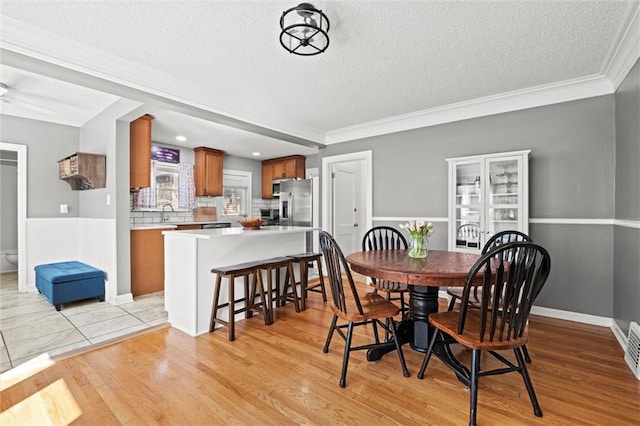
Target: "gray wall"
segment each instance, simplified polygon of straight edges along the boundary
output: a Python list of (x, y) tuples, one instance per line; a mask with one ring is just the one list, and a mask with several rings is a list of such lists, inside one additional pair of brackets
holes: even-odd
[(252, 173), (252, 198), (261, 198), (262, 194), (262, 162), (258, 160), (254, 160), (225, 154), (223, 158), (223, 168), (225, 169), (246, 171)]
[[(116, 199), (117, 195), (116, 186), (117, 169), (116, 152), (116, 120), (135, 109), (139, 104), (130, 100), (121, 98), (86, 123), (80, 128), (79, 151), (106, 155), (106, 187), (83, 191), (78, 191), (80, 216), (87, 218), (116, 218)], [(107, 204), (107, 195), (111, 200)], [(126, 173), (128, 174), (128, 167)]]
[[(617, 91), (615, 97), (616, 161), (615, 179), (616, 183), (615, 194), (615, 219), (640, 222), (640, 61), (638, 61)], [(615, 226), (614, 241), (614, 319), (624, 332), (628, 333), (630, 321), (640, 322), (640, 229), (621, 226)]]
[[(79, 202), (78, 191), (72, 191), (68, 183), (59, 179), (58, 174), (58, 161), (78, 151), (79, 141), (79, 128), (4, 115), (0, 115), (0, 138), (3, 142), (27, 145), (27, 218), (79, 217)], [(69, 204), (69, 214), (60, 214), (60, 204)]]
[[(530, 170), (530, 218), (611, 219), (614, 215), (615, 126), (614, 119), (614, 96), (610, 95), (462, 121), (332, 145), (320, 152), (323, 157), (367, 150), (373, 150), (373, 216), (404, 217), (447, 217), (447, 158), (472, 155), (531, 149)], [(552, 273), (536, 304), (540, 306), (606, 317), (613, 317), (613, 227), (608, 225), (532, 224), (529, 231), (533, 239), (547, 248), (552, 256)], [(433, 236), (429, 244), (435, 249), (446, 249), (446, 239)], [(446, 233), (446, 226), (438, 223), (436, 234)]]

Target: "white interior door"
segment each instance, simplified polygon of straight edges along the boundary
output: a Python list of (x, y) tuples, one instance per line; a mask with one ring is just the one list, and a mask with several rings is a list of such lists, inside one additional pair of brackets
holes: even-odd
[(356, 219), (357, 208), (356, 203), (356, 188), (357, 178), (355, 170), (348, 165), (341, 164), (337, 164), (332, 167), (333, 221), (333, 235), (345, 255), (356, 251), (357, 224)]

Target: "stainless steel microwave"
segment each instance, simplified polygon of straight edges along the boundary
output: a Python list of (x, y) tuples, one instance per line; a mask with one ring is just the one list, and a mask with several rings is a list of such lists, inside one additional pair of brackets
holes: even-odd
[(280, 185), (281, 183), (292, 179), (278, 179), (272, 181), (272, 196), (275, 197), (279, 197), (280, 195)]

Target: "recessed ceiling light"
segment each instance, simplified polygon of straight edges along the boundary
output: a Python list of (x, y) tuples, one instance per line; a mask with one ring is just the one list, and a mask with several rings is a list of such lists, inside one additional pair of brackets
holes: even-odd
[(252, 155), (255, 156), (259, 156), (261, 155), (260, 152), (253, 152)]
[(186, 141), (188, 139), (185, 136), (179, 135), (177, 137), (176, 135), (176, 140), (182, 142)]

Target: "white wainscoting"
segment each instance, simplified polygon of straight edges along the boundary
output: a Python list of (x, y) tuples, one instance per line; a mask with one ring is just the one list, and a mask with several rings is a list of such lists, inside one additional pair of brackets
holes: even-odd
[(41, 264), (74, 260), (88, 264), (102, 270), (106, 273), (106, 289), (105, 298), (110, 303), (115, 304), (117, 296), (117, 266), (115, 230), (116, 226), (115, 219), (77, 218), (32, 218), (27, 220), (27, 251), (28, 285), (29, 291), (35, 291), (35, 279), (34, 266)]
[(108, 302), (114, 304), (117, 296), (117, 266), (116, 243), (116, 219), (78, 218), (78, 223), (79, 233), (78, 238), (78, 260), (99, 269), (105, 271), (105, 297)]
[(27, 219), (27, 253), (28, 287), (30, 291), (35, 290), (35, 276), (34, 267), (38, 265), (43, 264), (72, 260), (78, 260), (78, 236), (79, 232), (78, 223), (78, 218), (35, 218), (31, 219)]

